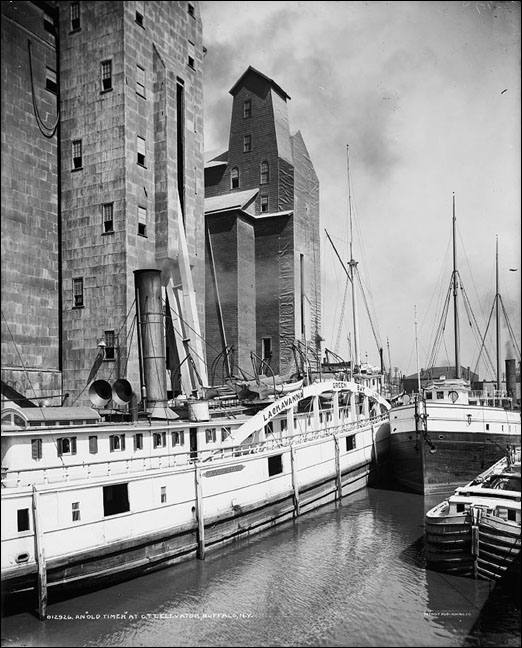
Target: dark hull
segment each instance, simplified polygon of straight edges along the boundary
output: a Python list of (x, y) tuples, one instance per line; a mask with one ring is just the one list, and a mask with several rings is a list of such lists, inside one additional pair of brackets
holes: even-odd
[(499, 434), (495, 436), (495, 444), (489, 440), (491, 435), (484, 433), (469, 434), (465, 433), (430, 430), (430, 439), (434, 447), (430, 447), (422, 434), (413, 432), (396, 433), (391, 435), (391, 452), (393, 476), (396, 482), (408, 490), (418, 494), (449, 494), (457, 487), (469, 482), (486, 469), (505, 456), (505, 448), (514, 445), (520, 446), (520, 435), (516, 438), (508, 434)]

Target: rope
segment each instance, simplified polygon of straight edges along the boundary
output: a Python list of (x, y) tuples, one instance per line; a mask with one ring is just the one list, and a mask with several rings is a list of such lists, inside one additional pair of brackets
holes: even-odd
[[(51, 139), (55, 135), (60, 119), (60, 113), (58, 107), (56, 121), (54, 126), (46, 126), (40, 116), (37, 104), (34, 82), (31, 49), (31, 41), (28, 39), (28, 49), (29, 61), (30, 75), (32, 99), (33, 108), (38, 127), (40, 131), (46, 138)], [(51, 131), (48, 133), (44, 131)]]
[(19, 350), (17, 345), (14, 340), (14, 337), (10, 329), (9, 325), (5, 316), (2, 309), (2, 316), (5, 322), (8, 331), (11, 337), (12, 342), (20, 361), (21, 365), (23, 369), (26, 374), (27, 379), (34, 394), (34, 398), (38, 398), (26, 367), (25, 366)]

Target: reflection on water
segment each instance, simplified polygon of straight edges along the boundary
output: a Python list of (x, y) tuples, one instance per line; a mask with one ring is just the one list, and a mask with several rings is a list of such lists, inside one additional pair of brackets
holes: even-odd
[[(443, 575), (424, 569), (424, 501), (421, 496), (371, 487), (344, 499), (341, 505), (331, 505), (264, 534), (209, 554), (204, 562), (195, 560), (97, 592), (50, 604), (48, 612), (51, 618), (42, 625), (27, 611), (4, 618), (2, 626), (3, 646), (423, 646), (518, 645), (520, 640), (519, 603), (507, 598), (494, 612), (510, 620), (503, 625), (487, 623), (481, 615), (493, 587), (487, 582)], [(495, 634), (496, 644), (488, 643)]]

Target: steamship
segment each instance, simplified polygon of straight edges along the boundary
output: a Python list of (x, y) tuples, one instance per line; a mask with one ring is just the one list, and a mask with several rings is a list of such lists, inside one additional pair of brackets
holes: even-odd
[[(92, 407), (18, 407), (13, 403), (3, 407), (1, 417), (2, 459), (2, 562), (1, 571), (3, 596), (26, 591), (37, 597), (40, 616), (45, 619), (48, 592), (107, 584), (196, 557), (203, 559), (208, 551), (277, 525), (363, 488), (378, 475), (389, 450), (389, 403), (374, 389), (359, 381), (342, 379), (333, 375), (310, 379), (289, 392), (279, 391), (262, 400), (244, 400), (216, 390), (186, 402), (186, 410), (176, 410), (167, 398), (163, 372), (157, 372), (157, 361), (162, 352), (162, 289), (159, 269), (135, 271), (138, 316), (141, 324), (140, 364), (146, 389), (145, 407), (138, 411), (132, 385), (121, 379), (112, 384), (95, 380), (90, 388)], [(104, 408), (111, 398), (120, 406), (120, 417), (106, 417)]]
[(498, 242), (496, 259), (497, 271), (496, 303), (497, 327), (497, 388), (493, 393), (472, 390), (469, 382), (461, 377), (457, 297), (460, 279), (456, 267), (455, 226), (455, 200), (453, 196), (453, 271), (447, 297), (448, 304), (451, 291), (454, 297), (455, 377), (440, 375), (421, 389), (419, 372), (419, 388), (416, 394), (403, 396), (402, 404), (390, 411), (391, 460), (395, 481), (410, 491), (426, 495), (452, 492), (458, 485), (468, 482), (521, 444), (521, 424), (520, 401), (516, 402), (515, 386), (516, 376), (515, 360), (506, 360), (507, 393), (500, 389), (499, 342)]

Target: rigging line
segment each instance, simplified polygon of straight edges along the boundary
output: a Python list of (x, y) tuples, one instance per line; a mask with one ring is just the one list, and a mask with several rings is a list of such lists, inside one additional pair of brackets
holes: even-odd
[[(128, 312), (124, 322), (118, 331), (117, 335), (119, 336), (121, 332), (126, 325), (131, 312), (133, 311), (135, 301), (134, 301)], [(85, 391), (92, 381), (87, 383), (84, 387), (79, 393), (72, 403), (73, 406), (82, 395)], [(113, 363), (108, 377), (109, 381), (113, 375), (116, 368), (116, 363)], [(127, 343), (127, 357), (125, 369), (125, 373), (129, 357), (129, 348)], [(126, 337), (126, 344), (128, 341), (128, 334)]]
[(441, 317), (440, 317), (432, 344), (430, 353), (428, 356), (427, 367), (431, 367), (435, 366), (435, 362), (440, 346), (440, 342), (444, 332), (448, 313), (451, 294), (452, 284), (451, 280), (449, 287), (446, 293), (446, 296), (442, 311)]
[[(210, 343), (201, 335), (194, 329), (190, 325), (169, 302), (169, 308), (184, 325), (198, 337), (213, 351), (219, 353), (223, 350), (214, 346)], [(201, 357), (193, 351), (192, 347), (190, 347), (192, 353), (198, 358), (206, 365), (206, 359)], [(240, 365), (236, 363), (237, 368), (244, 374), (249, 374)], [(178, 331), (173, 325), (174, 332), (183, 340), (182, 332)]]
[(519, 359), (520, 361), (521, 352), (517, 340), (515, 336), (506, 310), (501, 296), (499, 294), (499, 297), (503, 312), (508, 330), (512, 339), (513, 345), (518, 353)]
[(449, 297), (449, 290), (446, 290), (446, 296), (445, 301), (442, 307), (441, 315), (437, 322), (436, 329), (433, 334), (433, 338), (430, 342), (429, 352), (426, 364), (428, 368), (434, 366), (434, 362), (433, 359), (437, 351), (436, 350), (439, 344), (440, 337), (441, 335), (441, 331), (444, 327), (446, 322), (447, 312)]
[[(477, 322), (473, 311), (471, 305), (469, 298), (463, 284), (461, 277), (459, 275), (461, 293), (462, 291), (463, 300), (468, 316), (469, 323), (475, 336), (475, 339), (479, 342), (483, 339)], [(486, 348), (484, 348), (486, 354), (488, 359), (491, 364), (491, 367), (493, 367), (492, 363)]]
[(372, 316), (369, 315), (370, 321), (374, 322), (376, 333), (377, 333), (376, 340), (379, 348), (382, 348), (382, 337), (380, 333), (377, 316), (372, 293), (370, 289), (364, 283), (360, 272), (358, 272), (359, 281), (361, 286), (361, 290), (363, 294), (363, 298), (367, 293), (369, 301), (368, 304), (369, 304), (368, 313), (372, 312)]
[[(457, 222), (456, 226), (459, 237), (460, 242), (460, 246), (459, 250), (464, 254), (465, 261), (466, 261), (472, 285), (474, 289), (475, 294), (476, 302), (479, 306), (481, 316), (484, 321), (485, 319), (485, 304), (490, 302), (489, 297), (485, 302), (481, 302), (476, 285), (474, 280), (474, 276), (469, 261), (459, 227)], [(489, 285), (493, 285), (493, 280), (487, 284)]]
[(362, 281), (357, 266), (355, 269), (357, 277), (359, 281), (361, 288), (361, 292), (368, 316), (374, 337), (378, 350), (381, 348), (371, 315), (365, 293), (363, 289)]
[(434, 308), (435, 317), (430, 317), (430, 320), (432, 327), (429, 336), (430, 343), (429, 344), (430, 348), (434, 344), (436, 327), (440, 321), (436, 314), (443, 312), (445, 297), (443, 278), (447, 275), (447, 271), (449, 266), (449, 255), (451, 247), (451, 236), (448, 240), (445, 253), (437, 279), (432, 292), (429, 304), (422, 321), (420, 325), (420, 330), (422, 331), (432, 308), (432, 304), (436, 295), (436, 304)]
[[(179, 321), (183, 323), (190, 330), (198, 335), (196, 331), (190, 327), (187, 321), (183, 319), (179, 313), (171, 306), (169, 301), (169, 307), (171, 311), (175, 314)], [(176, 329), (172, 320), (172, 317), (170, 316), (171, 321), (173, 330), (180, 340), (185, 338), (183, 331)], [(205, 358), (200, 356), (199, 354), (195, 352), (191, 345), (186, 345), (190, 347), (190, 355), (195, 355), (199, 359), (206, 365)], [(209, 345), (211, 349), (217, 353), (221, 351), (220, 349), (213, 347)], [(201, 335), (201, 339), (206, 343), (206, 341)]]
[[(38, 126), (44, 137), (49, 139), (54, 137), (60, 118), (59, 106), (57, 108), (57, 117), (54, 126), (47, 126), (43, 121), (40, 116), (37, 104), (36, 95), (34, 87), (34, 83), (31, 48), (31, 42), (28, 38), (28, 44), (29, 64), (31, 88), (33, 108)], [(50, 133), (46, 133), (45, 130), (50, 131)]]
[[(487, 355), (487, 351), (485, 347), (486, 338), (487, 334), (494, 310), (494, 304), (490, 313), (486, 328), (479, 351), (477, 361), (474, 369), (474, 373), (478, 373), (480, 360), (482, 353), (483, 348)], [(490, 367), (486, 368), (494, 375), (495, 374), (495, 370), (490, 359)]]
[(130, 350), (134, 333), (136, 326), (137, 316), (135, 315), (132, 321), (129, 333), (126, 340), (126, 345), (127, 353), (123, 370), (123, 375), (126, 376), (127, 374), (127, 369), (130, 356)]
[(35, 391), (34, 387), (32, 383), (27, 369), (23, 361), (21, 354), (15, 341), (4, 313), (2, 309), (2, 318), (3, 316), (8, 331), (11, 337), (12, 342), (16, 352), (19, 358), (21, 365), (23, 369), (26, 374), (27, 379), (32, 390), (36, 400), (38, 397)]
[(339, 347), (340, 339), (346, 304), (347, 296), (349, 288), (349, 282), (347, 278), (345, 285), (345, 288), (342, 302), (338, 328), (336, 340), (334, 349), (337, 354), (339, 351)]

